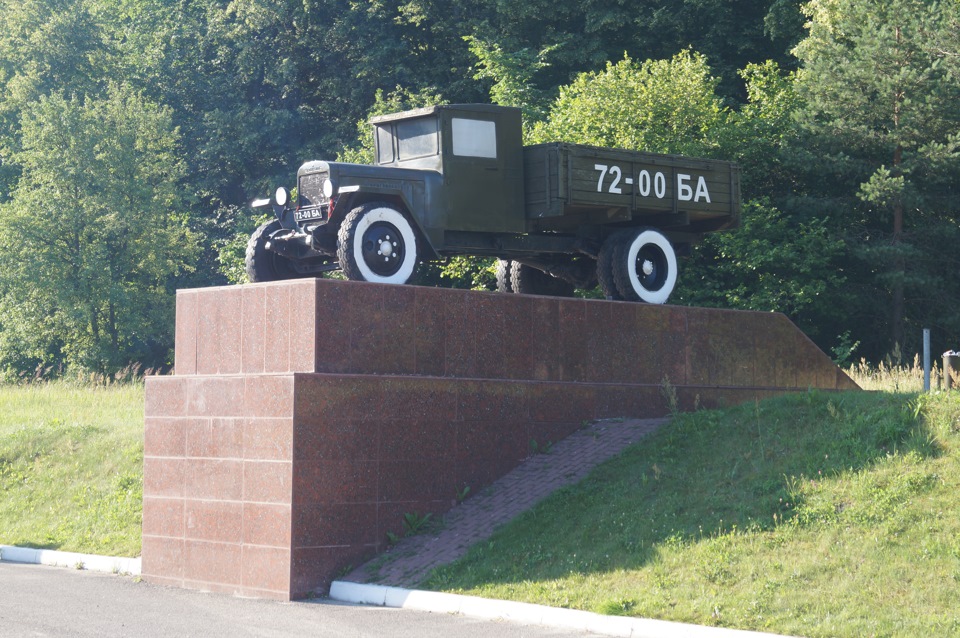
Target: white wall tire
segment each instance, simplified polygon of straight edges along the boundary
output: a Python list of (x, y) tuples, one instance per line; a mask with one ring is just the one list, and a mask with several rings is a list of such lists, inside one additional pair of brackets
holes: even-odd
[(647, 228), (636, 230), (617, 245), (613, 270), (617, 288), (624, 299), (656, 304), (665, 304), (674, 289), (677, 281), (678, 269), (675, 251), (667, 238), (657, 230)]
[(419, 259), (419, 249), (416, 231), (404, 215), (389, 204), (382, 202), (372, 202), (354, 209), (345, 217), (338, 234), (338, 258), (342, 270), (348, 279), (389, 284), (403, 284), (408, 282), (415, 273)]

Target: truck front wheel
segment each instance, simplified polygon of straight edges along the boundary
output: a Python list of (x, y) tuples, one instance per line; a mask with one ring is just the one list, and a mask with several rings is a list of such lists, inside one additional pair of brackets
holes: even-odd
[(385, 202), (372, 202), (354, 209), (346, 216), (339, 229), (337, 254), (341, 269), (348, 279), (381, 283), (402, 284), (410, 280), (418, 264), (418, 246), (416, 232), (404, 215)]
[(677, 279), (677, 259), (673, 248), (667, 238), (657, 230), (646, 228), (633, 231), (621, 241), (617, 242), (613, 260), (613, 273), (617, 288), (624, 299), (641, 301), (656, 304), (664, 304), (674, 289)]
[(281, 229), (280, 221), (274, 219), (259, 226), (252, 234), (247, 245), (245, 255), (245, 269), (248, 279), (251, 283), (275, 281), (294, 278), (299, 276), (289, 259), (272, 251), (267, 247), (269, 243), (271, 234)]

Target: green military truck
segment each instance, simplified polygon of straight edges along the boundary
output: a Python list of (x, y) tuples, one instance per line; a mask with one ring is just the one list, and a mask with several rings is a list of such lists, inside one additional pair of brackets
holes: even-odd
[(271, 199), (258, 200), (253, 206), (272, 206), (276, 218), (260, 226), (250, 237), (246, 254), (246, 274), (255, 282), (317, 275), (340, 269), (348, 279), (401, 284), (410, 281), (419, 262), (457, 255), (496, 256), (498, 289), (508, 292), (562, 295), (599, 283), (606, 297), (665, 304), (677, 280), (676, 250), (688, 247), (704, 233), (737, 227), (740, 216), (739, 169), (730, 162), (558, 143), (523, 146), (520, 109), (488, 105), (443, 105), (372, 118), (376, 157), (373, 166), (311, 160), (298, 169), (296, 202), (283, 187)]

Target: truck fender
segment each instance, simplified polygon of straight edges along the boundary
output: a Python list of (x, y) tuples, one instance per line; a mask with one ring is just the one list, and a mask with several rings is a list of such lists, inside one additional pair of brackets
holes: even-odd
[(346, 186), (340, 189), (336, 202), (334, 215), (331, 221), (337, 229), (349, 212), (360, 206), (373, 201), (380, 201), (389, 203), (407, 217), (417, 232), (423, 248), (422, 255), (423, 260), (437, 259), (439, 255), (425, 230), (420, 223), (418, 215), (414, 214), (414, 209), (403, 191), (390, 190), (370, 189), (355, 186)]

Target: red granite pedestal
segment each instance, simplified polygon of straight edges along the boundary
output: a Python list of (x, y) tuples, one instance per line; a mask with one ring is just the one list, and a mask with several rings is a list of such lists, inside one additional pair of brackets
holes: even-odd
[(728, 405), (791, 391), (856, 389), (856, 385), (786, 318), (778, 314), (515, 295), (312, 279), (234, 287), (179, 291), (177, 301), (175, 376), (147, 378), (146, 391), (142, 573), (148, 581), (190, 588), (286, 600), (325, 590), (337, 574), (385, 549), (389, 533), (402, 534), (404, 514), (447, 511), (465, 486), (477, 491), (517, 465), (536, 446), (558, 441), (590, 420), (617, 417), (653, 417), (668, 414), (671, 393), (681, 409)]

